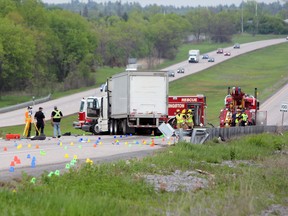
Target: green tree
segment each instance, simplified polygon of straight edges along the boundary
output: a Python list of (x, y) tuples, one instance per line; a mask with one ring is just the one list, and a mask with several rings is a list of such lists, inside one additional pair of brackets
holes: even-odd
[(210, 35), (211, 33), (211, 40), (218, 43), (229, 42), (231, 41), (232, 37), (232, 35), (236, 32), (235, 21), (229, 12), (223, 11), (223, 12), (216, 14), (211, 22)]
[(25, 90), (29, 82), (28, 82), (32, 77), (32, 65), (35, 54), (35, 44), (31, 35), (29, 31), (18, 25), (15, 26), (10, 20), (6, 19), (0, 19), (0, 44), (1, 79), (2, 81), (1, 90)]

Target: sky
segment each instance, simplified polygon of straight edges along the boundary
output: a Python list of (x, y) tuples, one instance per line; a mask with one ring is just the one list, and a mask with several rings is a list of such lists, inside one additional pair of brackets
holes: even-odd
[[(216, 6), (221, 4), (224, 5), (229, 5), (234, 4), (238, 7), (242, 1), (243, 0), (121, 0), (122, 3), (133, 2), (138, 2), (142, 5), (140, 6), (145, 6), (150, 4), (167, 5), (172, 5), (177, 7), (184, 6), (189, 6), (196, 7), (200, 5), (201, 6)], [(51, 4), (52, 3), (56, 4), (61, 3), (69, 3), (72, 1), (70, 0), (42, 0), (42, 2)], [(276, 2), (278, 1), (276, 0), (257, 0), (257, 2), (271, 3)], [(108, 2), (109, 0), (92, 0), (95, 2), (99, 3), (104, 2)], [(81, 2), (85, 3), (89, 0), (78, 0)], [(118, 0), (110, 0), (111, 2), (115, 2)]]

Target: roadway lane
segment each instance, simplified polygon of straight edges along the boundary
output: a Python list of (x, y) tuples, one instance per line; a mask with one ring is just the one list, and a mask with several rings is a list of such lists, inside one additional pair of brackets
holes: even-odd
[(287, 84), (281, 88), (277, 93), (273, 95), (261, 105), (260, 106), (260, 110), (267, 111), (267, 125), (276, 125), (281, 126), (282, 124), (282, 119), (283, 121), (283, 125), (288, 125), (288, 114), (286, 111), (283, 116), (283, 112), (280, 112), (281, 103), (282, 104), (288, 104), (288, 84)]
[[(170, 76), (170, 81), (176, 80), (185, 76), (193, 74), (213, 66), (226, 60), (240, 55), (249, 52), (269, 46), (287, 42), (285, 38), (281, 39), (276, 39), (261, 41), (254, 42), (242, 44), (240, 49), (233, 49), (233, 46), (224, 48), (224, 52), (229, 51), (231, 52), (231, 56), (225, 56), (222, 54), (216, 54), (216, 51), (206, 53), (210, 56), (215, 58), (215, 62), (211, 63), (201, 59), (200, 63), (196, 64), (189, 64), (187, 60), (164, 69), (162, 70), (177, 70), (177, 68), (182, 67), (186, 70), (184, 74), (177, 74), (174, 78)], [(62, 110), (63, 114), (67, 116), (78, 112), (80, 99), (87, 96), (95, 95), (100, 95), (99, 87), (95, 89), (79, 93), (54, 100), (37, 105), (33, 108), (33, 112), (37, 111), (39, 106), (43, 107), (47, 119), (49, 118), (54, 106), (57, 105), (60, 110)], [(20, 125), (24, 124), (24, 115), (25, 109), (17, 110), (0, 114), (0, 127), (11, 126), (16, 125)], [(276, 123), (279, 120), (274, 119)], [(193, 47), (197, 49), (197, 46)]]
[[(8, 140), (0, 139), (0, 144), (1, 148), (0, 155), (1, 160), (0, 167), (0, 180), (3, 181), (11, 180), (12, 178), (21, 177), (23, 172), (33, 176), (40, 176), (45, 170), (49, 173), (58, 170), (62, 173), (70, 169), (68, 167), (77, 167), (81, 164), (85, 163), (87, 159), (93, 160), (93, 163), (108, 162), (115, 161), (120, 159), (125, 160), (142, 157), (153, 154), (156, 150), (160, 150), (167, 146), (176, 143), (176, 138), (171, 138), (153, 137), (154, 145), (152, 145), (152, 137), (136, 136), (100, 136), (90, 136), (63, 136), (60, 138), (48, 138), (45, 140), (35, 140), (33, 141), (28, 139), (14, 140)], [(77, 162), (74, 166), (69, 163), (75, 158), (77, 158)]]

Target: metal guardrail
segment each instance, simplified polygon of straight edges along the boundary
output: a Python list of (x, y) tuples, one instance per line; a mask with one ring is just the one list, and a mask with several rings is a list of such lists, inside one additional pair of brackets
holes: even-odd
[(257, 126), (234, 127), (224, 128), (193, 128), (193, 130), (174, 129), (167, 123), (162, 123), (158, 128), (162, 133), (165, 137), (178, 136), (180, 141), (187, 140), (183, 138), (191, 136), (190, 143), (197, 144), (202, 144), (207, 141), (220, 138), (222, 140), (228, 140), (232, 138), (239, 137), (245, 135), (253, 134), (270, 133), (281, 133), (288, 130), (288, 125), (282, 126), (263, 126), (265, 125)]
[(51, 94), (48, 95), (48, 96), (34, 100), (33, 102), (33, 100), (23, 103), (22, 103), (15, 105), (7, 107), (0, 108), (0, 113), (3, 113), (12, 111), (24, 108), (29, 106), (33, 106), (37, 104), (49, 101), (51, 98)]
[(196, 144), (202, 144), (207, 141), (209, 140), (213, 140), (215, 138), (219, 138), (222, 140), (228, 140), (232, 138), (239, 137), (245, 135), (253, 134), (270, 133), (280, 133), (284, 131), (288, 131), (288, 126), (247, 126), (243, 127), (239, 127), (221, 128), (195, 128), (192, 133), (190, 142)]

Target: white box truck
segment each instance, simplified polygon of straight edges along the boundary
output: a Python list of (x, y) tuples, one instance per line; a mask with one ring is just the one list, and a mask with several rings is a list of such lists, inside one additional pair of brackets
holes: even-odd
[(200, 50), (189, 50), (188, 57), (188, 62), (191, 63), (198, 63), (200, 58)]
[[(157, 129), (159, 125), (167, 120), (168, 116), (168, 81), (167, 71), (139, 72), (132, 72), (130, 71), (117, 74), (107, 80), (107, 93), (100, 97), (90, 97), (90, 106), (87, 106), (87, 111), (83, 125), (78, 125), (82, 130), (96, 134), (102, 133), (121, 134), (133, 133), (142, 130), (152, 131)], [(83, 98), (81, 107), (85, 107), (85, 101)]]

